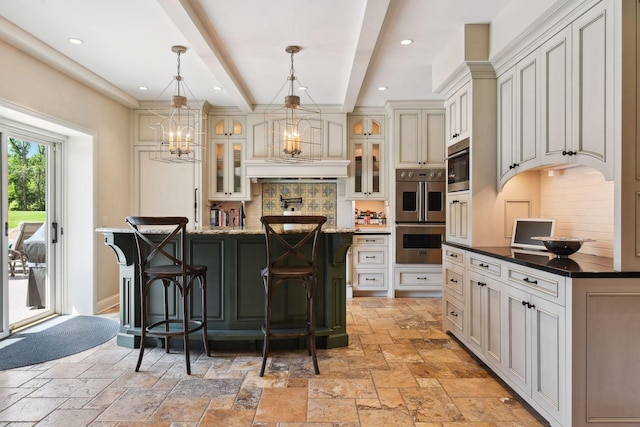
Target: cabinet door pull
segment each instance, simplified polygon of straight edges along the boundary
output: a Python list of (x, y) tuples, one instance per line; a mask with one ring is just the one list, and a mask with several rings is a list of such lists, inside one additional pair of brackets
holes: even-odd
[(365, 256), (366, 259), (374, 259), (377, 257), (375, 256)]
[(420, 280), (428, 280), (428, 278), (426, 277), (418, 277), (415, 279)]
[(366, 281), (376, 281), (376, 279), (374, 278), (365, 278)]
[(449, 256), (453, 258), (457, 258), (458, 256), (458, 255), (454, 253), (450, 253)]
[(452, 278), (451, 277), (450, 282), (454, 283), (458, 283), (458, 281)]
[(531, 284), (535, 284), (534, 285), (538, 283), (537, 280), (533, 280), (528, 278), (529, 277), (526, 277), (522, 280), (524, 281)]
[(450, 315), (451, 315), (455, 317), (458, 317), (458, 314), (456, 312), (452, 311), (451, 310)]
[(527, 306), (528, 302), (524, 301), (522, 301), (522, 305), (525, 306)]
[(489, 268), (489, 265), (488, 264), (480, 263), (479, 266), (485, 268)]
[(486, 286), (487, 284), (483, 282), (477, 282), (478, 285), (482, 287)]

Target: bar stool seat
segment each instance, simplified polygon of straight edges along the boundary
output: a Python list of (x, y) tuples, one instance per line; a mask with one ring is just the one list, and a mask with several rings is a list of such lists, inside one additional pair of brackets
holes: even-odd
[[(267, 264), (261, 271), (265, 292), (265, 321), (262, 329), (264, 334), (263, 355), (260, 376), (264, 375), (269, 349), (269, 339), (305, 337), (309, 354), (312, 358), (315, 374), (319, 374), (315, 342), (315, 292), (318, 274), (317, 255), (318, 237), (323, 225), (328, 219), (324, 216), (262, 216), (261, 221), (264, 226), (267, 249)], [(288, 282), (296, 282), (303, 285), (306, 296), (306, 315), (301, 328), (291, 328), (291, 320), (272, 320), (272, 303), (277, 288), (282, 284)], [(293, 227), (292, 231), (285, 231), (287, 226)], [(287, 328), (277, 327), (286, 324)]]
[[(138, 259), (137, 264), (140, 278), (141, 306), (141, 339), (139, 356), (135, 371), (139, 371), (144, 354), (146, 337), (164, 337), (166, 352), (169, 353), (169, 338), (174, 337), (183, 337), (187, 374), (191, 374), (189, 340), (191, 334), (202, 330), (205, 354), (209, 355), (207, 331), (206, 280), (207, 266), (191, 265), (186, 262), (186, 226), (189, 220), (184, 217), (152, 217), (128, 216), (125, 220), (134, 232)], [(152, 323), (148, 323), (149, 294), (153, 283), (163, 284), (163, 315), (161, 319)], [(202, 316), (194, 317), (190, 309), (191, 294), (195, 284), (200, 284)], [(175, 308), (176, 316), (169, 317), (169, 290), (174, 290), (177, 298), (181, 300), (181, 314), (176, 300)], [(167, 233), (159, 243), (144, 231), (150, 228), (163, 228), (167, 226)]]

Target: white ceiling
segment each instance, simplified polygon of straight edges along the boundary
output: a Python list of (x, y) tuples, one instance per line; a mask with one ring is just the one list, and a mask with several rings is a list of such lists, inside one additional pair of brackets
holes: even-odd
[[(287, 79), (291, 59), (284, 49), (289, 45), (299, 45), (303, 49), (294, 57), (295, 73), (317, 104), (337, 106), (347, 113), (355, 107), (382, 107), (386, 101), (440, 99), (431, 88), (431, 64), (465, 23), (489, 23), (510, 0), (0, 0), (0, 37), (63, 70), (72, 70), (75, 77), (89, 70), (93, 81), (127, 105), (138, 102), (170, 99), (174, 86), (167, 89), (176, 73), (176, 56), (171, 50), (172, 45), (184, 45), (189, 49), (181, 58), (181, 73), (191, 93), (186, 93), (190, 100), (207, 101), (214, 106), (239, 108), (246, 113), (256, 105), (268, 105)], [(75, 46), (67, 41), (71, 36), (83, 40), (84, 44)], [(402, 39), (413, 39), (414, 43), (408, 46), (399, 45)], [(148, 91), (140, 91), (139, 86), (148, 86)], [(389, 90), (379, 91), (378, 86), (386, 86)]]

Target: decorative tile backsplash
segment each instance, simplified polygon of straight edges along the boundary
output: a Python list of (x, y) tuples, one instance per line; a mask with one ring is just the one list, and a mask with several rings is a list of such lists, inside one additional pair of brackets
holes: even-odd
[(332, 227), (336, 227), (337, 203), (337, 187), (335, 182), (326, 183), (324, 182), (291, 182), (284, 181), (280, 182), (262, 182), (262, 215), (280, 215), (286, 210), (296, 209), (294, 211), (300, 211), (302, 215), (322, 215), (327, 217), (327, 221), (326, 226)]

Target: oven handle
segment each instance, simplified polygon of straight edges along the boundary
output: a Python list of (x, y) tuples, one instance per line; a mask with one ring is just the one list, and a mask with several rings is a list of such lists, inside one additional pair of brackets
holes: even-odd
[(469, 153), (469, 149), (464, 149), (449, 156), (444, 160), (448, 160), (456, 158), (464, 155), (468, 155)]
[(425, 182), (421, 181), (418, 184), (418, 209), (417, 216), (419, 221), (424, 221), (425, 219), (425, 214), (424, 210), (425, 210), (424, 204), (425, 192), (425, 186), (426, 186)]

